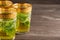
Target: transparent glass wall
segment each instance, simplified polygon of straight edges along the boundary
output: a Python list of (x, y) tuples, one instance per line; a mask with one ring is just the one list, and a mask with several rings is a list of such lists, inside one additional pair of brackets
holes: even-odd
[(24, 0), (0, 0), (0, 39), (3, 40), (14, 40), (15, 38), (16, 32), (17, 34), (21, 34), (25, 33), (30, 32), (30, 30), (31, 18), (32, 6), (33, 5), (28, 2), (30, 1)]

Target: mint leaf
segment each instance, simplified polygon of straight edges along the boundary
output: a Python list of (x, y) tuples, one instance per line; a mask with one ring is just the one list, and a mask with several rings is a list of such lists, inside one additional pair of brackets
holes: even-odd
[(15, 34), (15, 21), (6, 21), (8, 22), (4, 22), (3, 26), (4, 30), (3, 28), (4, 31), (4, 33), (5, 31), (7, 35), (11, 36)]
[(27, 21), (24, 23), (20, 23), (20, 25), (22, 25), (24, 27), (30, 27), (30, 23), (31, 22)]
[(23, 23), (25, 22), (28, 17), (28, 15), (23, 13), (18, 13), (17, 18), (18, 19)]

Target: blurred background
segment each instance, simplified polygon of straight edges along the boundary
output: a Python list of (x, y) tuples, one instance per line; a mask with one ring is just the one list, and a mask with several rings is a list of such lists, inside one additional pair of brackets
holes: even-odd
[[(31, 24), (31, 28), (30, 32), (24, 35), (18, 35), (16, 36), (16, 40), (18, 39), (21, 40), (19, 39), (24, 40), (60, 40), (60, 0), (27, 0), (27, 2), (31, 3), (33, 6), (32, 12), (32, 16), (31, 19), (32, 17)], [(19, 0), (12, 0), (14, 3), (19, 2), (21, 1)], [(26, 0), (24, 0), (24, 1), (25, 1)]]

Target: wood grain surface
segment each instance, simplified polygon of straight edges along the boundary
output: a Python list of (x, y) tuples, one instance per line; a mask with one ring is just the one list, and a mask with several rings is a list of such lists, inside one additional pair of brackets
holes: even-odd
[(30, 32), (23, 35), (16, 35), (16, 39), (14, 40), (60, 40), (60, 5), (47, 5), (37, 4), (33, 4), (33, 8), (32, 17), (31, 24), (31, 28)]
[[(60, 4), (60, 0), (24, 0), (24, 1), (34, 4)], [(15, 4), (17, 2), (21, 2), (21, 0), (10, 0), (13, 1)]]

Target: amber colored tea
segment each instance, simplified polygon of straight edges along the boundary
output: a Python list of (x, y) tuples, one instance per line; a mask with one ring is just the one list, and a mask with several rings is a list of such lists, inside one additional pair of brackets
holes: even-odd
[(17, 10), (17, 19), (16, 26), (17, 24), (16, 28), (17, 32), (22, 33), (29, 32), (30, 28), (31, 15), (32, 7), (32, 5), (28, 3), (20, 4), (21, 3), (17, 3), (13, 5)]

